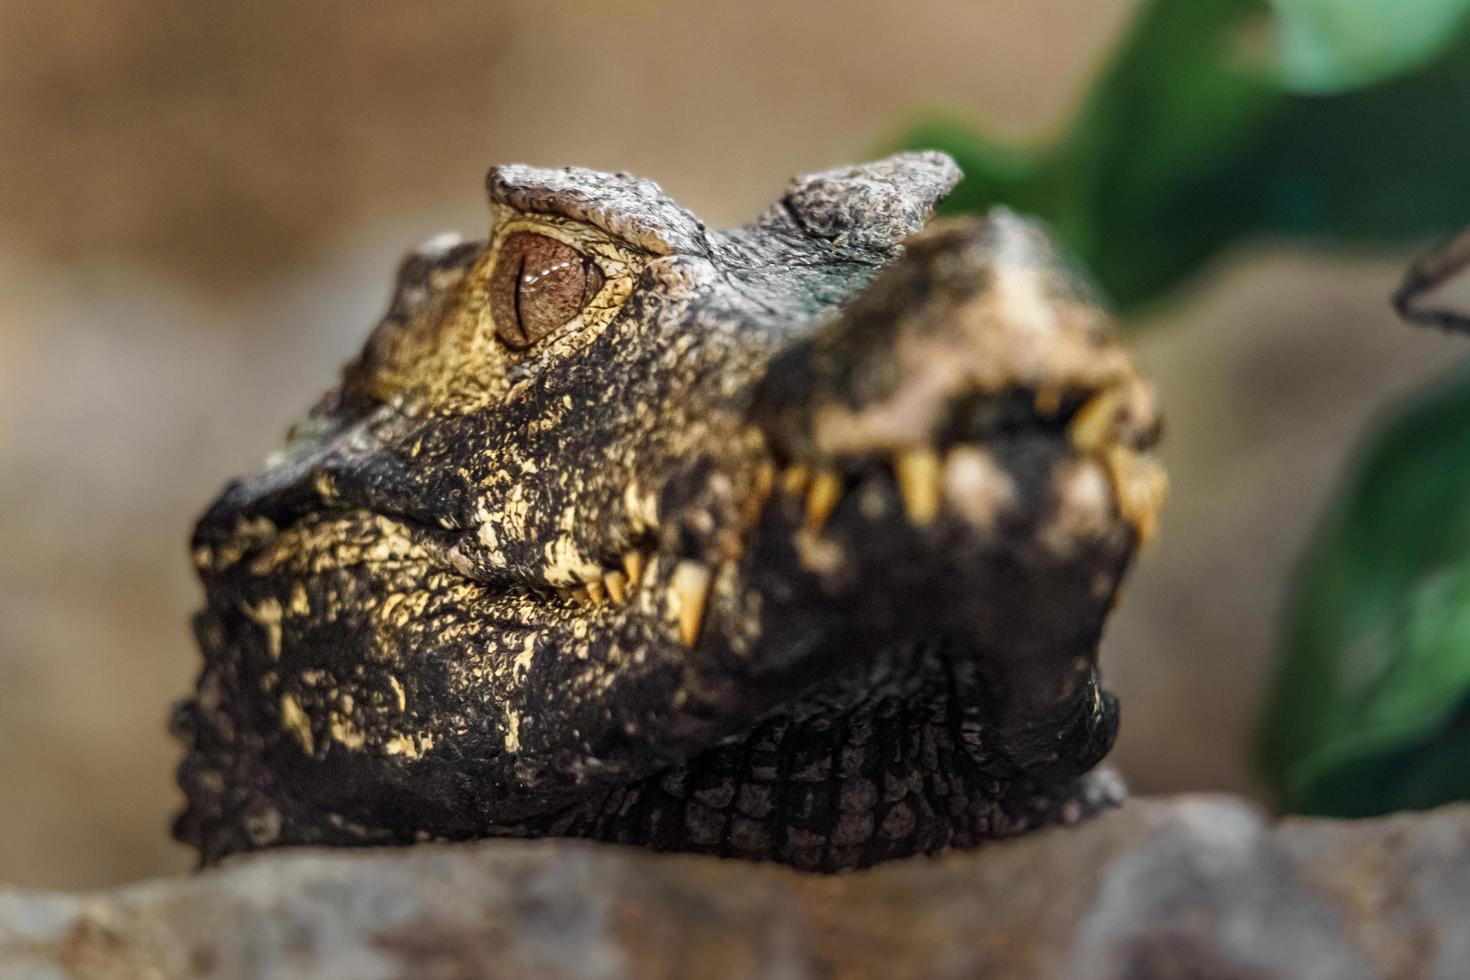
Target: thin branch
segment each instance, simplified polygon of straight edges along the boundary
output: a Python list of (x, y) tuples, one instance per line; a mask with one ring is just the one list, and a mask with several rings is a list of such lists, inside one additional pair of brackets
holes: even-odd
[(1413, 263), (1392, 298), (1394, 308), (1406, 321), (1450, 331), (1470, 334), (1470, 313), (1443, 308), (1420, 306), (1417, 301), (1470, 267), (1470, 228), (1439, 246)]

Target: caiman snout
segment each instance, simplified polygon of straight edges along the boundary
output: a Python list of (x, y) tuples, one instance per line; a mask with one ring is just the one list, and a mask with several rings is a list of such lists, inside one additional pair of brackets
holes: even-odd
[(776, 358), (755, 398), (755, 416), (786, 468), (778, 483), (805, 485), (798, 556), (845, 607), (866, 610), (868, 630), (902, 636), (927, 631), (975, 661), (1006, 707), (1031, 720), (1080, 691), (1096, 665), (1076, 652), (1093, 649), (1134, 549), (1152, 535), (1165, 490), (1163, 471), (1148, 453), (1159, 434), (1153, 391), (1136, 373), (1091, 289), (1057, 254), (1039, 226), (1001, 209), (981, 219), (939, 222), (909, 241), (904, 252), (846, 311)]

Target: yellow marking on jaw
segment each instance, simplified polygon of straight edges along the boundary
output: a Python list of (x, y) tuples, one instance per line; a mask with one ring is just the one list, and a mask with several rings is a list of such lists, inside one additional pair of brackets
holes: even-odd
[(392, 688), (398, 710), (401, 713), (406, 710), (406, 694), (402, 684), (396, 677), (389, 675), (387, 678), (388, 685)]
[(535, 652), (535, 634), (528, 633), (525, 637), (521, 652), (513, 660), (513, 677), (518, 681), (523, 680), (529, 671)]
[(349, 718), (334, 711), (330, 716), (329, 729), (332, 739), (345, 748), (356, 751), (362, 749), (366, 742), (366, 735), (354, 726)]
[(272, 597), (262, 600), (253, 606), (247, 603), (241, 603), (240, 610), (250, 620), (265, 630), (268, 650), (272, 659), (279, 659), (282, 651), (282, 624), (283, 610), (278, 600)]
[(368, 561), (383, 562), (411, 557), (421, 554), (420, 550), (399, 525), (380, 521), (381, 536), (363, 551), (363, 557)]
[(238, 520), (234, 532), (226, 542), (220, 544), (211, 556), (215, 569), (221, 571), (235, 564), (251, 549), (270, 540), (277, 532), (275, 524), (267, 518), (259, 517), (249, 521), (242, 519)]
[(317, 474), (314, 480), (314, 488), (318, 496), (323, 502), (330, 503), (336, 500), (340, 497), (335, 478), (331, 473), (323, 472)]
[(482, 516), (476, 515), (480, 522), (477, 531), (477, 538), (484, 547), (493, 551), (498, 551), (500, 546), (497, 534), (488, 514)]
[(299, 704), (291, 694), (287, 693), (281, 695), (279, 702), (281, 727), (292, 734), (307, 754), (312, 754), (314, 749), (314, 740), (308, 717)]
[(527, 521), (530, 515), (530, 502), (526, 498), (523, 484), (517, 484), (512, 487), (507, 495), (501, 515), (501, 522), (513, 537), (521, 537), (525, 535)]
[(380, 623), (400, 629), (406, 627), (409, 623), (423, 615), (432, 596), (430, 592), (426, 590), (409, 593), (393, 593), (384, 598), (378, 610), (377, 618)]
[(623, 494), (623, 503), (629, 523), (635, 532), (639, 533), (657, 528), (658, 524), (657, 503), (656, 495), (650, 493), (644, 495), (635, 479), (625, 486)]
[(384, 742), (383, 751), (386, 756), (403, 756), (409, 758), (417, 758), (434, 747), (434, 738), (431, 734), (413, 735), (400, 734)]
[(381, 621), (391, 624), (395, 624), (395, 611), (404, 602), (406, 597), (401, 593), (389, 593), (382, 601), (378, 609), (378, 617)]
[(580, 553), (575, 538), (570, 534), (562, 534), (547, 544), (545, 549), (546, 565), (542, 574), (545, 581), (552, 585), (570, 585), (584, 583), (601, 574), (601, 568)]

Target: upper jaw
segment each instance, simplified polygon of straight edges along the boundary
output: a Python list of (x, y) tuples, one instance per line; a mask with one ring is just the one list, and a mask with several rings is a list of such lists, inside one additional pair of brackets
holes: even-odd
[[(1031, 725), (1094, 689), (1097, 641), (1133, 552), (1150, 537), (1165, 490), (1162, 471), (1149, 453), (1160, 431), (1152, 391), (1137, 375), (1091, 296), (1059, 267), (1036, 228), (1004, 213), (985, 221), (942, 225), (920, 237), (842, 314), (777, 354), (749, 397), (749, 408), (707, 455), (669, 466), (659, 496), (656, 563), (643, 582), (654, 598), (636, 608), (651, 619), (650, 637), (718, 654), (728, 673), (710, 700), (740, 698), (752, 711), (791, 696), (804, 683), (852, 669), (872, 654), (928, 639), (976, 666), (992, 693), (996, 724)], [(595, 588), (579, 596), (593, 606), (602, 597)]]
[(791, 645), (821, 646), (823, 630), (841, 634), (843, 655), (930, 637), (977, 664), (997, 697), (997, 718), (1031, 719), (1069, 700), (1092, 678), (1100, 630), (1135, 549), (1151, 537), (1166, 488), (1162, 470), (1150, 454), (1160, 430), (1152, 389), (1140, 379), (1089, 291), (1060, 263), (1038, 228), (1003, 211), (983, 220), (937, 223), (919, 237), (839, 316), (776, 356), (754, 394), (751, 418), (762, 434), (777, 472), (756, 485), (774, 488), (748, 543), (740, 583), (767, 596), (784, 595), (788, 612), (802, 605), (807, 634), (768, 615), (762, 629)]
[(1054, 436), (1070, 454), (1103, 467), (1111, 485), (1112, 504), (1141, 541), (1150, 537), (1164, 490), (1162, 472), (1148, 454), (1161, 430), (1152, 389), (1140, 378), (1087, 286), (1056, 254), (1039, 227), (1002, 209), (981, 220), (935, 222), (840, 316), (776, 357), (756, 395), (754, 415), (779, 455), (817, 471), (854, 472), (877, 458), (894, 461), (909, 512), (923, 523), (938, 513), (946, 487), (953, 509), (968, 510), (964, 487), (939, 479), (946, 453), (1028, 434)]

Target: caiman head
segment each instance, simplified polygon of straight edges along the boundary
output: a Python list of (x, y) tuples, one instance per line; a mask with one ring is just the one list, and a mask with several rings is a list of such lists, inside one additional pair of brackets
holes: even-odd
[(1118, 714), (1097, 676), (1098, 637), (1135, 548), (1153, 529), (1163, 478), (1147, 452), (1159, 433), (1155, 407), (1095, 300), (1035, 225), (1001, 209), (983, 219), (925, 223), (959, 174), (947, 156), (912, 154), (800, 179), (752, 225), (713, 232), (646, 180), (568, 168), (495, 167), (488, 178), (493, 224), (488, 240), (435, 239), (403, 262), (389, 310), (358, 357), (262, 474), (232, 483), (199, 522), (192, 547), (208, 600), (195, 625), (205, 660), (196, 695), (174, 713), (188, 751), (179, 776), (189, 803), (175, 830), (209, 861), (234, 851), (291, 843), (390, 843), (497, 835), (571, 834), (840, 869), (1077, 818), (1116, 797), (1111, 785), (1083, 778), (1111, 746)]

